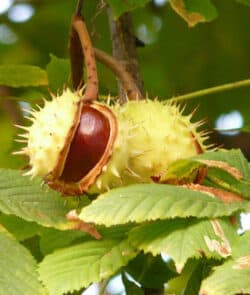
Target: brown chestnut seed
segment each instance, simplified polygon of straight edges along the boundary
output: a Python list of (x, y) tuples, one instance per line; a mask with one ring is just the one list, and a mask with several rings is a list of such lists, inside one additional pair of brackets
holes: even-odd
[(94, 168), (101, 158), (106, 148), (109, 139), (110, 133), (110, 128), (108, 119), (100, 112), (88, 105), (85, 105), (82, 110), (82, 112), (79, 125), (77, 129), (70, 147), (64, 167), (60, 180), (67, 182), (79, 182), (82, 178), (88, 174), (90, 170)]

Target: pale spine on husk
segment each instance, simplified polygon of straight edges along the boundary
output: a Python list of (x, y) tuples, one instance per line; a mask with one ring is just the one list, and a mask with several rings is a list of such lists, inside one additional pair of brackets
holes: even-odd
[[(155, 100), (147, 100), (137, 101), (129, 101), (123, 105), (116, 104), (113, 106), (104, 105), (108, 108), (110, 108), (117, 118), (118, 126), (118, 132), (114, 143), (111, 157), (108, 161), (102, 168), (102, 173), (98, 175), (94, 183), (90, 185), (88, 192), (93, 193), (98, 193), (103, 192), (111, 188), (136, 183), (142, 183), (153, 182), (152, 177), (160, 175), (166, 171), (169, 164), (175, 160), (192, 156), (206, 149), (204, 142), (207, 139), (201, 135), (197, 130), (199, 124), (190, 122), (192, 115), (184, 116), (176, 104), (165, 103)], [(52, 98), (52, 101), (46, 101), (44, 107), (36, 111), (32, 111), (32, 118), (33, 124), (29, 127), (25, 128), (28, 132), (23, 136), (27, 138), (27, 146), (21, 152), (29, 157), (31, 169), (26, 173), (32, 176), (38, 175), (44, 177), (50, 175), (57, 164), (60, 153), (65, 144), (68, 132), (72, 126), (80, 97), (79, 93), (73, 93), (67, 89), (61, 96)]]

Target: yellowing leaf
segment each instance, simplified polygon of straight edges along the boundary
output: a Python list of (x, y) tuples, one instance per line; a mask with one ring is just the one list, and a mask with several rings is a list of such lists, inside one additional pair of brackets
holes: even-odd
[(178, 14), (187, 22), (190, 27), (192, 27), (201, 22), (211, 21), (212, 20), (217, 16), (217, 12), (216, 9), (210, 1), (211, 0), (170, 0), (169, 2), (172, 7), (176, 12)]
[(0, 85), (4, 85), (12, 87), (17, 87), (38, 86), (44, 86), (48, 85), (48, 80), (46, 71), (36, 66), (26, 65), (3, 65), (1, 66), (0, 67)]

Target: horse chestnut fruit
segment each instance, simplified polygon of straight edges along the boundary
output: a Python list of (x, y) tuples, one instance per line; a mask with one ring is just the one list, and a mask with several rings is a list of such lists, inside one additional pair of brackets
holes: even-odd
[(191, 115), (183, 116), (177, 105), (162, 103), (156, 100), (129, 101), (123, 105), (117, 105), (111, 106), (97, 102), (83, 103), (79, 94), (66, 90), (61, 96), (55, 97), (50, 101), (46, 101), (44, 107), (31, 112), (33, 124), (29, 127), (23, 127), (28, 132), (20, 136), (27, 138), (27, 146), (23, 148), (21, 152), (29, 157), (29, 164), (31, 168), (26, 174), (33, 176), (40, 175), (53, 188), (58, 190), (65, 194), (75, 195), (85, 193), (100, 193), (114, 187), (136, 183), (146, 183), (165, 172), (172, 161), (192, 156), (204, 151), (206, 147), (204, 142), (207, 138), (197, 131), (200, 123), (191, 123)]

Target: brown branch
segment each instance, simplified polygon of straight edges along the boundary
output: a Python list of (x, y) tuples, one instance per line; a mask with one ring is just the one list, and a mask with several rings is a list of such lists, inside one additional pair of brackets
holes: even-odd
[(85, 63), (87, 74), (87, 84), (83, 99), (83, 101), (88, 102), (96, 100), (98, 96), (98, 81), (96, 65), (94, 51), (85, 23), (82, 17), (80, 16), (74, 16), (73, 18), (72, 25), (74, 29), (77, 33), (81, 44), (83, 55), (85, 58)]
[[(112, 43), (113, 56), (121, 62), (124, 66), (127, 72), (132, 76), (137, 87), (143, 95), (143, 84), (140, 76), (139, 65), (137, 59), (136, 44), (134, 35), (133, 30), (133, 25), (130, 13), (126, 13), (120, 17), (117, 21), (114, 21), (113, 14), (111, 8), (108, 8), (108, 14), (109, 18), (111, 35)], [(120, 102), (123, 103), (127, 100), (126, 92), (121, 83), (118, 83)]]
[(100, 49), (94, 48), (96, 59), (100, 62), (108, 67), (117, 76), (125, 91), (127, 96), (128, 96), (129, 100), (138, 100), (143, 98), (143, 97), (133, 78), (131, 76), (129, 72), (127, 72), (123, 65), (123, 64), (113, 57)]

